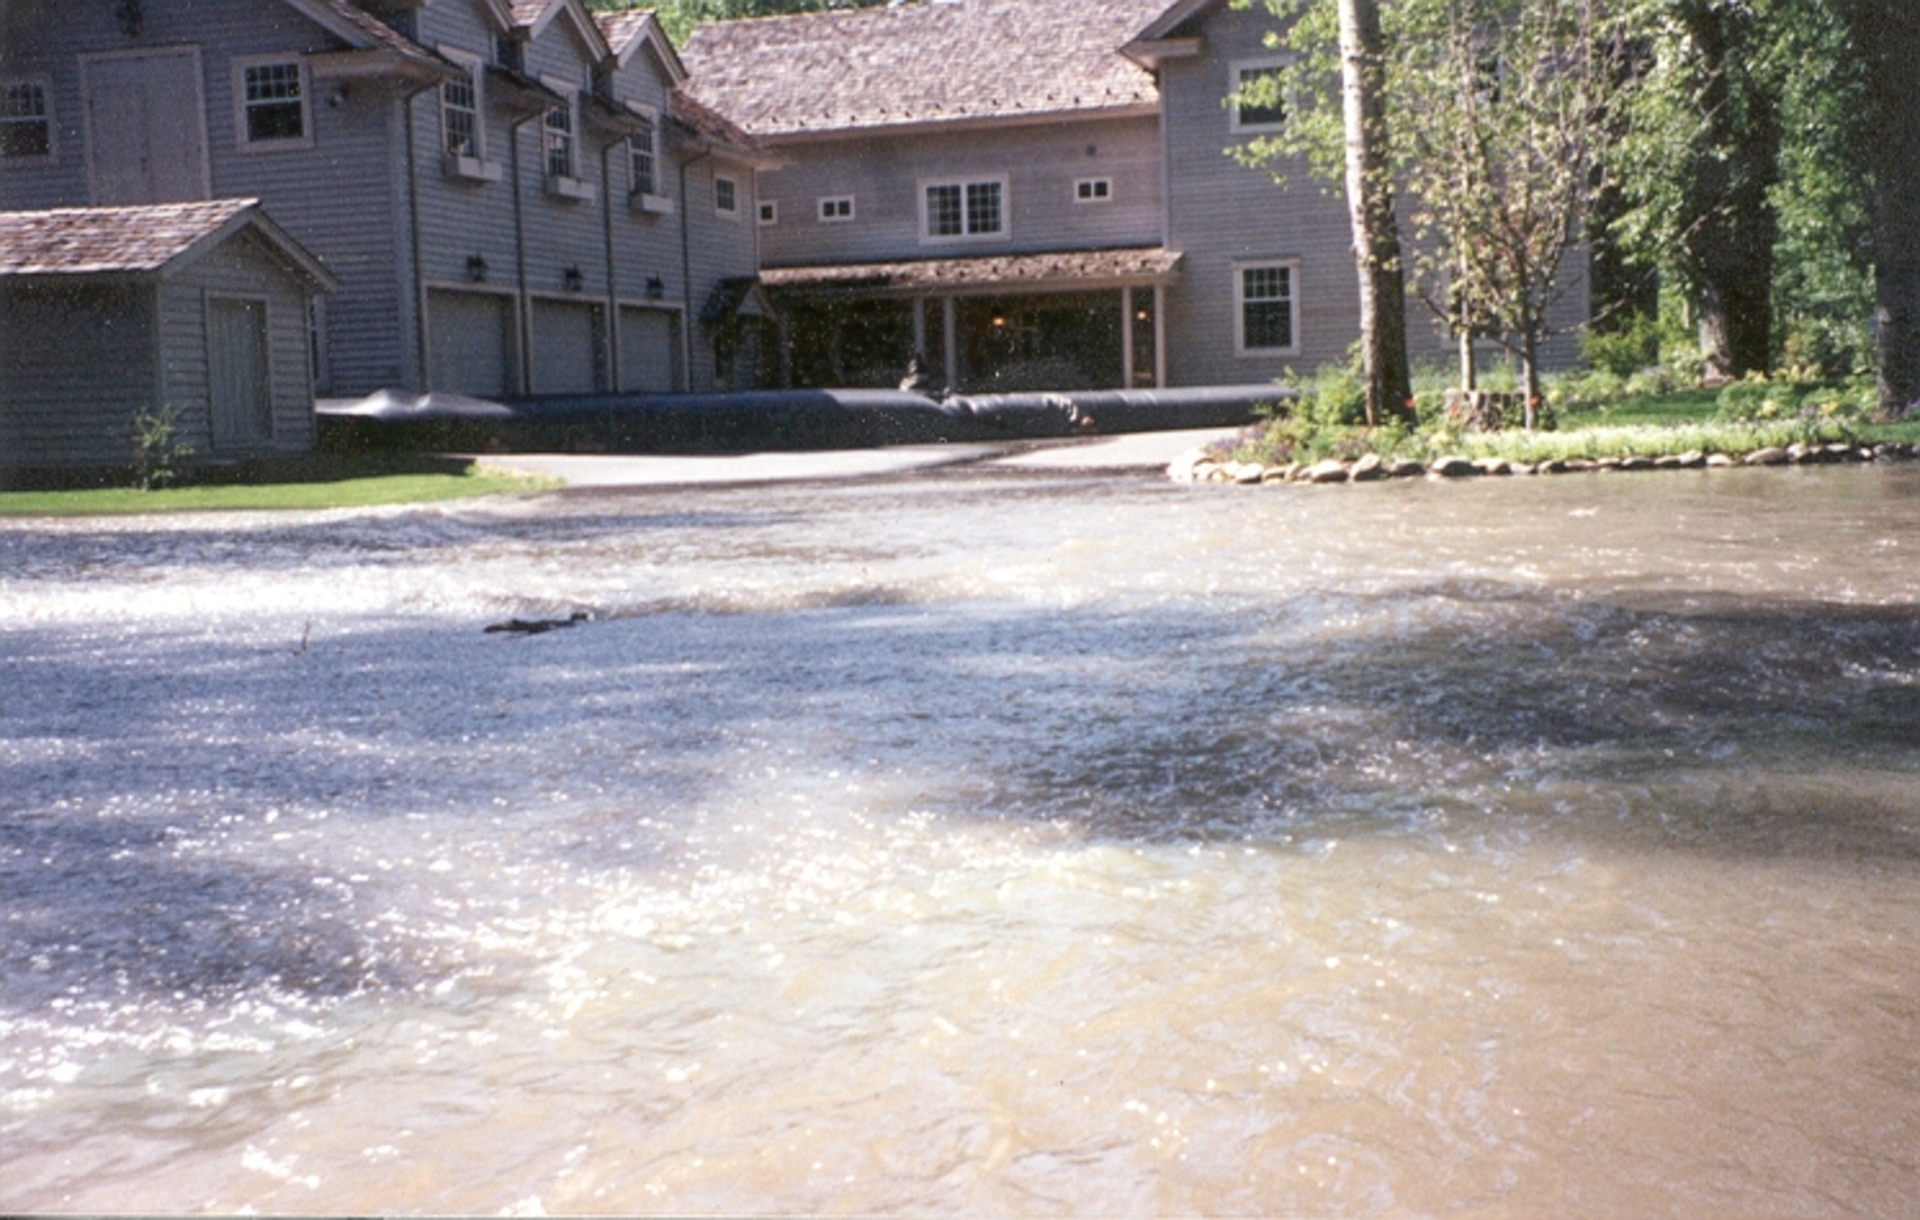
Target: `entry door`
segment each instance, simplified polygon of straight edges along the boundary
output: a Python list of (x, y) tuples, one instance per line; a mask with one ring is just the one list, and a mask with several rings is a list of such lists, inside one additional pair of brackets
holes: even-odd
[(87, 150), (92, 199), (97, 207), (206, 199), (209, 195), (205, 110), (201, 89), (200, 56), (195, 48), (179, 48), (140, 54), (82, 58), (87, 107)]
[(266, 301), (210, 297), (207, 305), (209, 380), (214, 445), (216, 449), (245, 448), (271, 439), (272, 409)]

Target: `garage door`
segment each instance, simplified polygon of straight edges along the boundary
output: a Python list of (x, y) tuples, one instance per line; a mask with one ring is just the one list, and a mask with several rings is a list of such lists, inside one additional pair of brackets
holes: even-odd
[(673, 392), (678, 386), (677, 370), (679, 357), (676, 327), (677, 314), (667, 310), (629, 307), (621, 309), (620, 389), (631, 392)]
[(604, 387), (604, 363), (599, 307), (577, 303), (536, 300), (533, 304), (533, 389), (536, 394), (592, 393)]
[(432, 383), (435, 390), (492, 399), (509, 397), (517, 391), (514, 374), (513, 298), (491, 294), (437, 290), (429, 292), (429, 321)]

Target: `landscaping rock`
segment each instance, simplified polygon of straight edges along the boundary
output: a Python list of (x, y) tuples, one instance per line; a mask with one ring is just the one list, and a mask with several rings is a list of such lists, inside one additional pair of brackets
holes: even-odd
[(1387, 477), (1387, 472), (1384, 461), (1376, 454), (1367, 453), (1354, 462), (1349, 471), (1349, 479), (1355, 482), (1372, 481)]
[(1785, 454), (1785, 459), (1788, 463), (1801, 464), (1811, 461), (1823, 460), (1825, 456), (1824, 451), (1801, 442), (1794, 442), (1786, 447)]
[(1619, 460), (1617, 468), (1623, 471), (1642, 471), (1654, 469), (1655, 465), (1653, 459), (1640, 455), (1630, 455)]
[(1511, 474), (1518, 476), (1525, 475), (1529, 476), (1535, 474), (1536, 468), (1534, 464), (1519, 462), (1511, 462), (1509, 468)]
[(1706, 457), (1701, 451), (1693, 450), (1676, 456), (1678, 465), (1683, 468), (1699, 468), (1705, 466), (1707, 461)]
[(1555, 458), (1544, 461), (1535, 465), (1535, 472), (1541, 474), (1560, 474), (1568, 472), (1569, 466), (1567, 461)]
[(1737, 464), (1735, 459), (1729, 454), (1716, 452), (1705, 459), (1705, 466), (1712, 468), (1722, 468), (1731, 467)]
[(1511, 464), (1504, 459), (1493, 457), (1486, 457), (1474, 460), (1472, 464), (1484, 475), (1507, 475), (1511, 473)]
[(1566, 460), (1563, 465), (1564, 470), (1571, 472), (1589, 472), (1595, 468), (1595, 464), (1592, 460), (1584, 458), (1572, 458)]
[(1256, 462), (1233, 463), (1229, 470), (1230, 476), (1233, 482), (1240, 485), (1257, 484), (1262, 481), (1265, 470), (1264, 466)]
[(1789, 461), (1787, 450), (1776, 446), (1763, 448), (1747, 454), (1742, 463), (1749, 466), (1768, 466), (1784, 464)]
[(1297, 464), (1289, 464), (1280, 466), (1269, 466), (1264, 469), (1261, 479), (1262, 485), (1272, 485), (1283, 484), (1288, 481), (1297, 468)]
[(1448, 478), (1468, 477), (1481, 473), (1473, 462), (1463, 456), (1451, 455), (1438, 458), (1427, 467), (1429, 473), (1437, 477)]
[(1394, 478), (1403, 478), (1416, 476), (1421, 474), (1425, 471), (1425, 467), (1422, 463), (1408, 459), (1397, 459), (1388, 464), (1387, 470), (1390, 476)]
[(1346, 464), (1334, 459), (1327, 459), (1307, 467), (1298, 477), (1302, 481), (1314, 484), (1341, 482), (1347, 481), (1349, 474)]

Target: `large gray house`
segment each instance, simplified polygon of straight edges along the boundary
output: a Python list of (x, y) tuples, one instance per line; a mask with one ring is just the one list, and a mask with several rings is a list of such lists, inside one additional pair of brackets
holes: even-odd
[[(1298, 164), (1284, 166), (1286, 185), (1225, 155), (1228, 147), (1285, 123), (1284, 108), (1230, 105), (1241, 85), (1284, 62), (1269, 43), (1277, 25), (1263, 5), (1216, 0), (925, 0), (919, 3), (716, 24), (698, 29), (683, 50), (693, 95), (736, 121), (784, 161), (760, 177), (761, 275), (785, 326), (786, 377), (800, 384), (886, 383), (912, 358), (945, 384), (967, 389), (1109, 387), (1259, 383), (1345, 359), (1359, 326), (1346, 206)], [(1409, 319), (1416, 360), (1446, 361), (1451, 344), (1417, 303)], [(1583, 285), (1567, 299), (1570, 319), (1585, 316)], [(1548, 357), (1572, 358), (1564, 341)]]
[(350, 398), (380, 390), (455, 392), (490, 397), (611, 390), (706, 390), (734, 384), (737, 316), (707, 304), (756, 271), (755, 177), (766, 156), (733, 124), (678, 93), (686, 71), (650, 13), (590, 14), (579, 0), (141, 0), (76, 4), (23, 0), (0, 9), (0, 210), (149, 204), (250, 197), (340, 281), (313, 311), (312, 374), (319, 394)]

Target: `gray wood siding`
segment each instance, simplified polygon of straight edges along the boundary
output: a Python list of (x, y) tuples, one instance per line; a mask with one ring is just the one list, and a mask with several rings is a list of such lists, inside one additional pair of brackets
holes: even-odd
[[(650, 305), (685, 305), (681, 271), (681, 224), (678, 167), (671, 150), (667, 120), (670, 90), (662, 67), (651, 51), (642, 47), (610, 81), (615, 100), (651, 106), (662, 119), (655, 127), (656, 194), (671, 199), (675, 211), (665, 215), (636, 208), (631, 197), (634, 185), (625, 143), (613, 147), (606, 156), (612, 203), (611, 230), (613, 242), (612, 295), (625, 304), (646, 301), (648, 280), (659, 279), (661, 294)], [(678, 326), (661, 320), (656, 309), (622, 307), (615, 313), (622, 321), (617, 334), (616, 389), (660, 392), (680, 389)]]
[(125, 465), (132, 457), (132, 420), (139, 411), (156, 406), (157, 385), (152, 288), (128, 285), (108, 286), (70, 284), (46, 287), (0, 284), (0, 469)]
[(6, 75), (43, 73), (52, 78), (59, 153), (53, 165), (0, 169), (0, 203), (7, 207), (80, 206), (89, 202), (79, 54), (191, 45), (200, 51), (211, 186), (215, 197), (257, 196), (274, 219), (343, 280), (344, 289), (329, 302), (329, 360), (334, 394), (356, 394), (407, 382), (414, 365), (413, 310), (406, 307), (411, 281), (404, 177), (393, 92), (374, 81), (309, 82), (310, 145), (269, 151), (241, 150), (234, 111), (233, 59), (240, 56), (337, 50), (344, 45), (285, 4), (245, 0), (198, 0), (193, 4), (146, 4), (142, 36), (131, 42), (120, 31), (113, 4), (61, 5), (59, 21), (4, 49)]
[[(184, 433), (199, 455), (227, 456), (255, 452), (302, 452), (312, 447), (315, 428), (309, 368), (305, 294), (277, 267), (260, 240), (244, 234), (165, 282), (161, 292), (161, 338), (167, 401), (182, 408)], [(272, 387), (272, 435), (261, 444), (223, 447), (215, 445), (210, 408), (206, 303), (209, 296), (265, 299), (268, 312), (269, 368)]]
[[(756, 221), (755, 173), (750, 167), (708, 155), (686, 163), (676, 177), (676, 187), (681, 190), (687, 242), (686, 281), (682, 286), (691, 318), (688, 329), (692, 352), (689, 388), (697, 392), (716, 389), (715, 357), (712, 330), (698, 317), (720, 280), (757, 274), (758, 227)], [(737, 214), (732, 220), (716, 214), (714, 180), (721, 176), (732, 178), (737, 184)], [(735, 380), (732, 388), (747, 388)]]
[[(761, 197), (778, 202), (778, 224), (762, 229), (763, 255), (768, 266), (943, 257), (1158, 244), (1161, 237), (1161, 179), (1155, 119), (1146, 117), (920, 134), (860, 140), (823, 140), (780, 147), (794, 164), (762, 175)], [(1008, 240), (931, 245), (921, 241), (920, 185), (924, 180), (1007, 176)], [(816, 204), (821, 197), (852, 195), (856, 215), (851, 222), (821, 222)], [(1075, 183), (1082, 178), (1110, 179), (1113, 193), (1105, 202), (1081, 203), (1075, 198)]]

